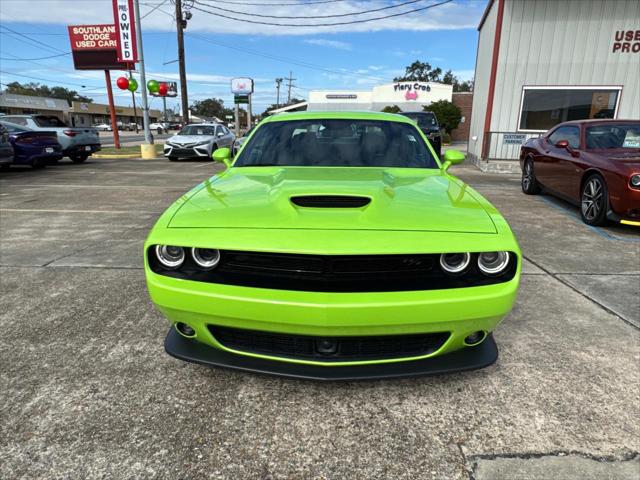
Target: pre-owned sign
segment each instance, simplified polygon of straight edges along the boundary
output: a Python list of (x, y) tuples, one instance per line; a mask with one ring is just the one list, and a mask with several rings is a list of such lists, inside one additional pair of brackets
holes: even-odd
[(116, 28), (118, 44), (117, 46), (118, 60), (122, 62), (137, 62), (137, 50), (136, 45), (133, 0), (113, 0), (114, 20)]

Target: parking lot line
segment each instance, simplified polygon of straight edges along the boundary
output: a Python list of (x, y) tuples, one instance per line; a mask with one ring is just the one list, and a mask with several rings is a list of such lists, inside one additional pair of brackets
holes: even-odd
[(129, 210), (81, 210), (59, 209), (22, 209), (0, 208), (0, 212), (25, 212), (48, 213), (88, 213), (95, 214), (93, 213), (114, 214), (123, 214), (130, 215), (134, 213), (139, 214), (158, 215), (162, 213), (161, 211), (151, 211)]

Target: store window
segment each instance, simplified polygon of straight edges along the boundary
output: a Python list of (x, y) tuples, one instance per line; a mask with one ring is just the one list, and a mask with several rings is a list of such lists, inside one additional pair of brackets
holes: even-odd
[(545, 131), (560, 123), (567, 121), (595, 118), (614, 118), (617, 110), (621, 87), (605, 88), (569, 88), (547, 87), (523, 87), (521, 110), (519, 118), (519, 130), (528, 131)]

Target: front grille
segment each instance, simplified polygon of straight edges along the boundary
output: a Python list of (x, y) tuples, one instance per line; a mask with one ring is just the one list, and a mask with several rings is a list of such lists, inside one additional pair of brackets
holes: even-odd
[(446, 342), (450, 334), (446, 332), (407, 335), (375, 336), (321, 337), (254, 331), (209, 325), (209, 330), (219, 343), (228, 348), (239, 351), (281, 357), (322, 361), (350, 361), (401, 358), (427, 355), (436, 352)]
[(171, 277), (203, 282), (271, 289), (319, 292), (382, 292), (445, 289), (487, 285), (509, 281), (514, 277), (517, 266), (517, 257), (512, 252), (509, 266), (503, 274), (491, 277), (482, 274), (477, 267), (477, 255), (473, 253), (470, 268), (461, 275), (449, 275), (443, 272), (439, 265), (439, 254), (350, 255), (320, 255), (220, 250), (220, 263), (214, 270), (206, 271), (199, 269), (188, 254), (183, 266), (176, 270), (164, 269), (156, 259), (153, 247), (148, 250), (149, 265), (154, 272)]

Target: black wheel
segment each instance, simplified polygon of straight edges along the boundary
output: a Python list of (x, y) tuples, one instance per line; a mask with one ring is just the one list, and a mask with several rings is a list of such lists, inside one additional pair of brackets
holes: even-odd
[(170, 156), (168, 157), (169, 161), (174, 162), (178, 161), (178, 157), (174, 156)]
[(31, 165), (32, 170), (33, 169), (41, 169), (45, 167), (46, 165), (45, 161), (40, 159), (35, 159)]
[(72, 162), (77, 164), (82, 163), (87, 160), (88, 156), (87, 154), (74, 154), (76, 155), (72, 155), (68, 158), (70, 158)]
[(525, 194), (532, 195), (540, 193), (541, 190), (534, 172), (534, 163), (531, 158), (526, 159), (523, 167), (521, 184), (522, 190)]
[(594, 174), (586, 179), (583, 184), (581, 191), (581, 208), (580, 206), (582, 220), (588, 225), (599, 226), (606, 223), (606, 216), (609, 204), (607, 187), (603, 177), (598, 174)]
[(0, 165), (0, 170), (1, 170), (5, 171), (10, 169), (10, 165), (8, 164), (2, 164), (4, 165)]

